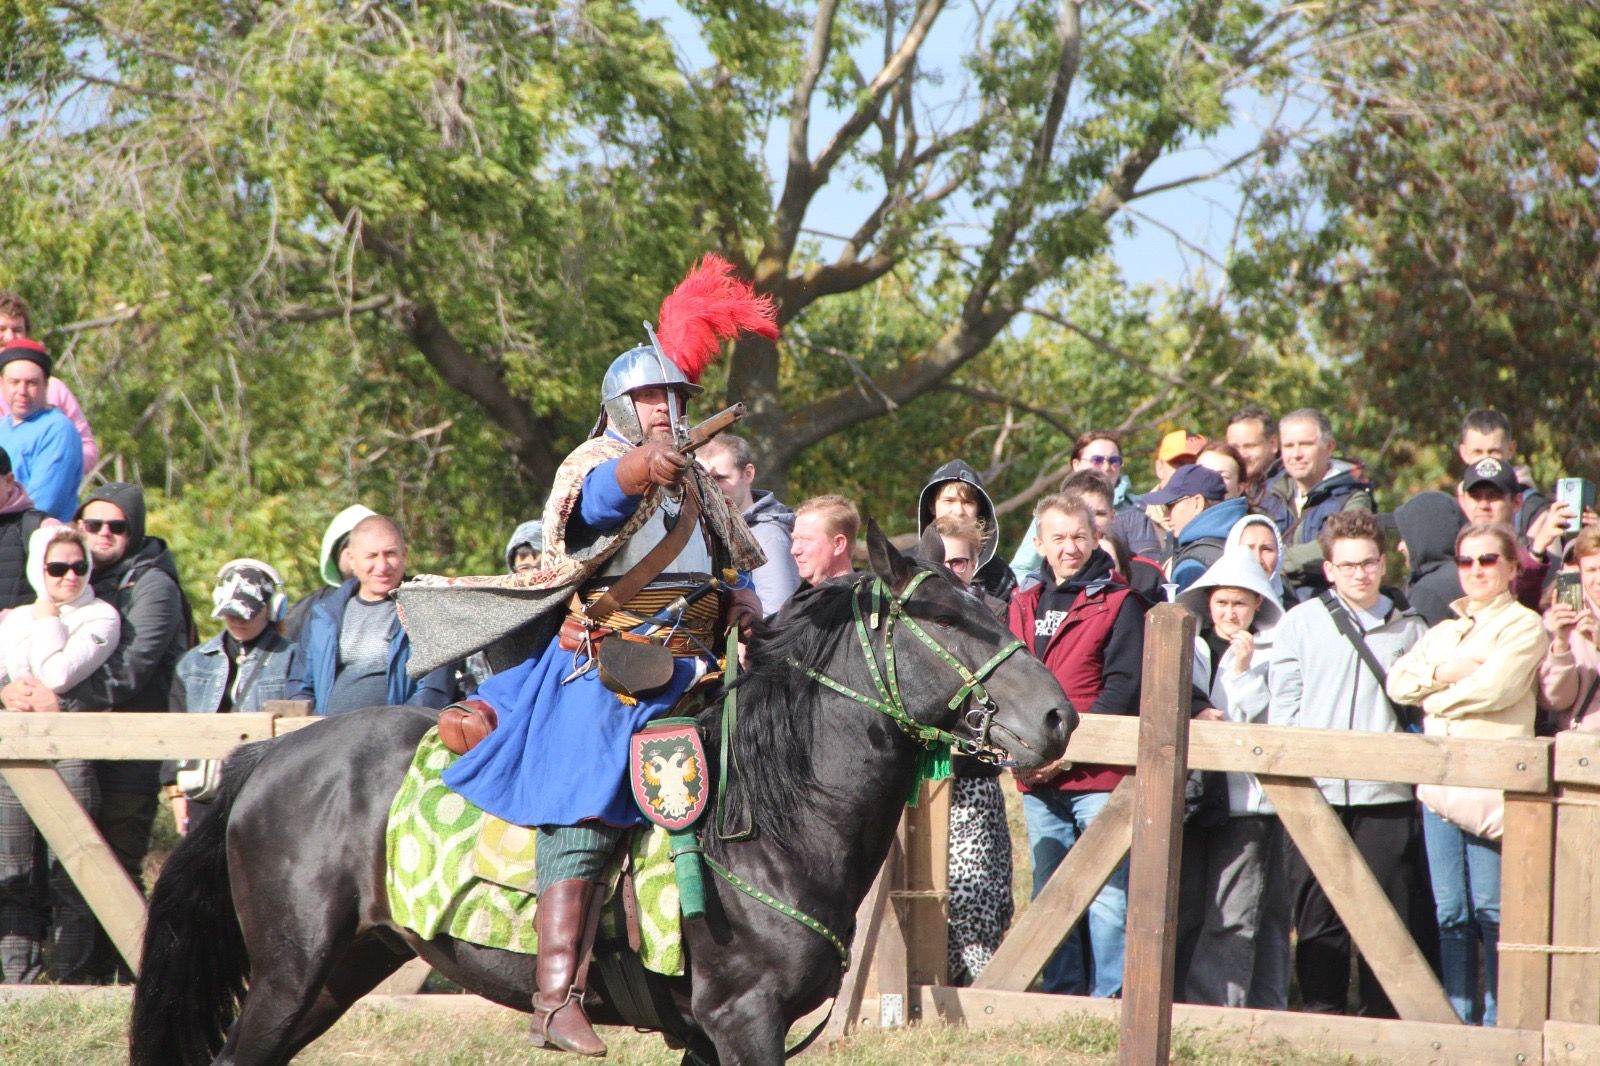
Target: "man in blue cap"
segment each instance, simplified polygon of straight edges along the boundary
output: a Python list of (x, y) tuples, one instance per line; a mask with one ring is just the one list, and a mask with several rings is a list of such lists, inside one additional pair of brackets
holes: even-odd
[(1169, 580), (1182, 590), (1199, 578), (1211, 564), (1221, 558), (1229, 530), (1248, 510), (1248, 501), (1242, 496), (1227, 500), (1225, 484), (1219, 473), (1198, 463), (1177, 468), (1165, 486), (1144, 496), (1145, 503), (1165, 505), (1177, 546), (1168, 564)]

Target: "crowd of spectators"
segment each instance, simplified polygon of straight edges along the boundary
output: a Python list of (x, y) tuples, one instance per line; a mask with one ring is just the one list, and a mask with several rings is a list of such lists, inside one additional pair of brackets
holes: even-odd
[[(1494, 410), (1472, 411), (1461, 430), (1455, 492), (1425, 491), (1382, 514), (1362, 463), (1340, 454), (1333, 425), (1322, 411), (1238, 411), (1216, 441), (1186, 427), (1164, 434), (1151, 457), (1157, 483), (1136, 493), (1115, 432), (1082, 433), (1058, 491), (1038, 501), (1016, 550), (1002, 556), (1001, 513), (975, 467), (953, 458), (929, 473), (916, 502), (917, 555), (956, 578), (1050, 669), (1079, 713), (1138, 714), (1145, 612), (1160, 600), (1175, 600), (1197, 616), (1193, 702), (1197, 719), (1493, 739), (1600, 725), (1600, 519), (1540, 492), (1516, 461), (1512, 426)], [(296, 699), (320, 716), (391, 703), (441, 708), (489, 676), (481, 657), (413, 680), (406, 669), (411, 649), (391, 595), (407, 574), (407, 537), (394, 519), (355, 504), (330, 519), (316, 561), (324, 585), (294, 604), (273, 562), (237, 557), (216, 574), (211, 607), (220, 630), (201, 643), (169, 545), (147, 532), (144, 491), (135, 484), (97, 481), (95, 439), (16, 296), (0, 294), (0, 706), (38, 714), (77, 710), (245, 712)], [(1179, 899), (1177, 996), (1198, 1004), (1284, 1009), (1294, 976), (1305, 1009), (1392, 1017), (1393, 1007), (1363, 962), (1350, 989), (1351, 938), (1252, 775), (1192, 774), (1186, 811)], [(1493, 793), (1330, 779), (1316, 782), (1467, 1021), (1493, 1024), (1499, 901), (1498, 809)], [(0, 981), (56, 980), (106, 981), (128, 976), (91, 913), (9, 788), (0, 781)], [(723, 434), (697, 456), (762, 546), (768, 562), (750, 576), (771, 624), (797, 589), (853, 574), (862, 515), (849, 498), (821, 494), (790, 507), (762, 488), (749, 442)], [(961, 757), (952, 783), (949, 964), (952, 981), (973, 981), (990, 961), (1012, 916), (1012, 863), (1002, 771)], [(131, 877), (140, 883), (160, 795), (169, 797), (180, 832), (207, 816), (220, 779), (217, 762), (65, 761), (56, 766)], [(1017, 775), (1035, 895), (1105, 807), (1125, 768), (1068, 762)], [(1120, 995), (1127, 906), (1125, 863), (1109, 879), (1043, 972), (1046, 991)], [(537, 567), (544, 545), (539, 521), (517, 525), (503, 551), (507, 572)], [(1404, 562), (1400, 581), (1388, 581), (1391, 538)]]

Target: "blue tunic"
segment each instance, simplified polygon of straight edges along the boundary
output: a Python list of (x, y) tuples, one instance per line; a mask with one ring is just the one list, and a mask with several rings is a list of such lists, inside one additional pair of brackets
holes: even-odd
[[(553, 640), (543, 653), (487, 680), (475, 695), (493, 706), (500, 717), (497, 729), (443, 773), (444, 782), (477, 806), (513, 824), (525, 826), (570, 826), (591, 818), (622, 828), (643, 823), (627, 784), (629, 739), (650, 719), (665, 714), (707, 665), (701, 658), (675, 658), (673, 681), (663, 692), (627, 707), (600, 682), (596, 668), (563, 685), (575, 665), (574, 655)], [(615, 479), (616, 459), (597, 466), (584, 480), (578, 509), (569, 520), (569, 537), (584, 527), (602, 531), (621, 525), (636, 509), (640, 498), (623, 495)]]

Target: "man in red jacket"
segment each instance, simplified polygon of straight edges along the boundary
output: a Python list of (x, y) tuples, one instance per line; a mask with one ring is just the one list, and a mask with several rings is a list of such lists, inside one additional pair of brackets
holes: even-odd
[[(1080, 496), (1054, 495), (1041, 500), (1035, 509), (1036, 547), (1045, 560), (1036, 583), (1013, 595), (1008, 625), (1054, 675), (1079, 713), (1138, 714), (1146, 601), (1117, 576), (1109, 555), (1100, 548), (1092, 511)], [(1031, 850), (1036, 897), (1074, 843), (1098, 814), (1127, 769), (1093, 764), (1070, 764), (1065, 768), (1050, 767), (1018, 776)], [(1045, 968), (1044, 991), (1110, 997), (1121, 993), (1127, 904), (1127, 863), (1122, 864), (1089, 906), (1086, 953), (1083, 927), (1076, 928)]]

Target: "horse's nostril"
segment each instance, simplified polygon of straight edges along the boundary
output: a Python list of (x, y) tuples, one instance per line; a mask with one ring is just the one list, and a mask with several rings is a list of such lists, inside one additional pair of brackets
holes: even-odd
[(1069, 734), (1077, 726), (1077, 713), (1070, 708), (1064, 710), (1053, 708), (1046, 713), (1046, 723), (1051, 733)]

